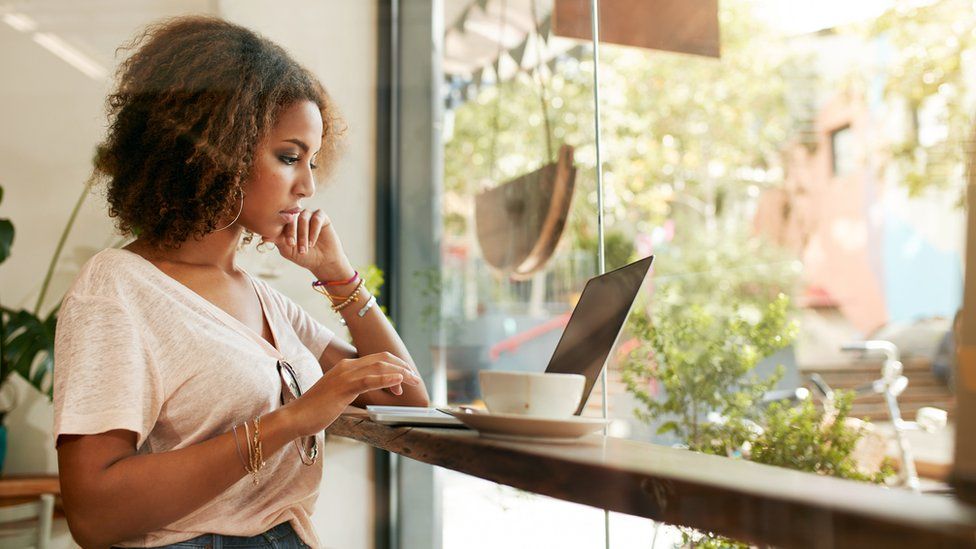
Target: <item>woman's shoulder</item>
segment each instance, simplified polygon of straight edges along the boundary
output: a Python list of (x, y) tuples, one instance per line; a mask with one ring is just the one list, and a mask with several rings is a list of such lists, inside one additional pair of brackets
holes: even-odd
[(85, 262), (66, 293), (66, 297), (102, 297), (125, 301), (127, 297), (133, 295), (134, 291), (146, 284), (146, 278), (142, 264), (145, 260), (136, 254), (125, 249), (108, 248), (96, 253)]

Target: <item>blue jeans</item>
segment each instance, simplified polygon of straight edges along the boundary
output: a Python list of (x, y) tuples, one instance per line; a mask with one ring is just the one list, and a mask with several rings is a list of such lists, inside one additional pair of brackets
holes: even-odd
[(302, 549), (309, 548), (295, 532), (290, 523), (286, 521), (256, 536), (250, 537), (244, 537), (216, 534), (205, 534), (179, 543), (163, 546), (167, 548), (206, 549), (234, 548), (239, 549)]

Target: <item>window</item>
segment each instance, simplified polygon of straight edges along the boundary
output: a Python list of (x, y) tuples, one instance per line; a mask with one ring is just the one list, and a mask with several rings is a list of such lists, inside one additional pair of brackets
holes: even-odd
[(830, 132), (832, 173), (834, 177), (844, 177), (853, 173), (855, 169), (854, 144), (852, 128), (848, 125)]
[[(840, 350), (843, 343), (875, 334), (920, 354), (944, 332), (961, 300), (961, 240), (962, 211), (955, 206), (962, 188), (960, 157), (906, 170), (898, 159), (925, 157), (886, 139), (894, 108), (921, 82), (950, 100), (946, 141), (959, 144), (968, 139), (972, 121), (960, 88), (974, 81), (968, 67), (946, 62), (957, 73), (926, 73), (914, 55), (951, 58), (941, 45), (948, 28), (960, 38), (976, 26), (972, 5), (948, 0), (925, 10), (891, 10), (879, 4), (857, 8), (857, 21), (883, 18), (894, 26), (847, 25), (855, 16), (846, 9), (759, 0), (719, 1), (714, 21), (721, 21), (721, 58), (701, 40), (691, 45), (631, 41), (614, 26), (612, 2), (600, 2), (602, 44), (595, 65), (593, 43), (554, 28), (552, 14), (573, 1), (446, 0), (435, 41), (442, 44), (436, 104), (444, 107), (434, 218), (439, 241), (426, 275), (402, 274), (421, 281), (412, 291), (440, 298), (427, 318), (438, 318), (437, 331), (427, 342), (443, 379), (442, 402), (462, 403), (478, 397), (477, 372), (484, 369), (542, 370), (560, 332), (558, 320), (569, 312), (585, 280), (597, 273), (597, 169), (602, 169), (607, 270), (655, 253), (654, 294), (635, 310), (608, 368), (608, 410), (614, 436), (683, 446), (736, 459), (770, 460), (751, 451), (734, 419), (741, 416), (773, 430), (777, 421), (752, 395), (810, 387), (809, 374), (846, 366), (869, 380), (880, 375), (879, 362), (859, 361)], [(573, 146), (574, 190), (562, 231), (540, 268), (519, 272), (518, 240), (533, 199), (521, 191), (502, 196), (490, 210), (490, 193), (527, 178), (555, 160), (565, 144)], [(518, 516), (530, 527), (546, 524), (531, 513), (552, 513), (532, 495), (512, 504), (505, 489), (442, 471), (443, 500), (457, 503), (460, 483), (491, 496), (477, 502), (491, 526), (478, 533), (488, 546), (515, 543), (500, 532)], [(948, 389), (930, 390), (924, 365), (912, 370), (903, 413), (911, 417), (920, 405), (951, 407)], [(661, 21), (710, 3), (660, 1), (642, 3)], [(443, 513), (445, 541), (459, 539), (466, 513), (453, 507)], [(870, 399), (857, 399), (850, 414), (884, 421), (884, 410)], [(809, 147), (810, 128), (828, 128), (829, 146)], [(867, 480), (880, 470), (876, 463), (863, 475), (843, 466), (841, 475)], [(417, 192), (400, 212), (423, 205), (430, 195)], [(602, 413), (599, 387), (591, 397), (589, 413)], [(570, 530), (551, 529), (549, 541), (571, 537)], [(601, 110), (599, 136), (593, 124), (596, 94)], [(654, 529), (646, 522), (634, 531), (637, 538)], [(838, 375), (827, 382), (844, 388), (849, 380)], [(698, 11), (695, 29), (710, 28)], [(417, 235), (407, 231), (402, 240), (412, 246)], [(598, 90), (592, 83), (596, 67), (601, 78)], [(632, 531), (613, 523), (611, 532)], [(841, 176), (845, 185), (827, 184)]]

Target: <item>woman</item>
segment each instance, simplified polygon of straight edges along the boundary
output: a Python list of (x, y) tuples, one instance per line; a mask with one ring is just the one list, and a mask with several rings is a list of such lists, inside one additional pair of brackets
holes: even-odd
[[(73, 538), (84, 547), (236, 544), (252, 547), (320, 546), (310, 520), (322, 474), (322, 432), (350, 404), (428, 405), (428, 394), (405, 347), (350, 264), (329, 219), (321, 210), (309, 211), (302, 204), (315, 193), (314, 169), (331, 165), (338, 147), (339, 119), (323, 87), (279, 47), (244, 28), (217, 19), (193, 17), (173, 20), (151, 28), (131, 45), (139, 49), (120, 67), (118, 89), (109, 98), (110, 129), (96, 160), (96, 174), (105, 180), (109, 211), (123, 233), (138, 236), (129, 246), (101, 251), (84, 266), (62, 303), (57, 330), (55, 384), (55, 435), (65, 511)], [(254, 236), (274, 245), (282, 257), (308, 270), (318, 289), (346, 323), (356, 347), (340, 339), (287, 298), (235, 265), (237, 249)]]

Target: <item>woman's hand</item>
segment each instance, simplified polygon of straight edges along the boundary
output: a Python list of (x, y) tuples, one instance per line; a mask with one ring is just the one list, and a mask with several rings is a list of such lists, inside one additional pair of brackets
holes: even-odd
[(362, 393), (388, 388), (397, 387), (402, 383), (410, 385), (419, 385), (422, 381), (403, 360), (388, 352), (381, 352), (358, 358), (340, 360), (300, 397), (286, 405), (291, 408), (292, 417), (298, 436), (310, 436), (325, 429)]
[(313, 211), (304, 208), (289, 225), (275, 238), (264, 237), (261, 241), (274, 243), (281, 256), (311, 271), (318, 279), (327, 280), (348, 279), (354, 272), (345, 254), (330, 218), (320, 209)]

